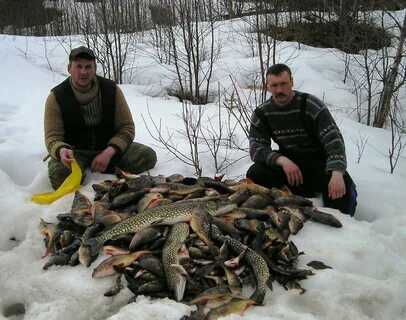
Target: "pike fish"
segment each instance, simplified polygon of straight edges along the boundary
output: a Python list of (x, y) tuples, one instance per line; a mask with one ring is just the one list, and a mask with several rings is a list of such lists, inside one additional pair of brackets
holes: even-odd
[(205, 208), (212, 212), (216, 209), (217, 205), (214, 201), (205, 200), (199, 201), (188, 201), (166, 205), (148, 209), (136, 215), (132, 216), (121, 222), (115, 225), (110, 229), (104, 232), (100, 235), (96, 237), (88, 239), (82, 243), (81, 247), (83, 252), (87, 251), (90, 256), (97, 257), (99, 250), (105, 241), (125, 235), (129, 233), (135, 233), (147, 227), (154, 225), (165, 224), (169, 225), (181, 222), (186, 222), (190, 221), (196, 208)]
[(167, 283), (169, 290), (173, 292), (175, 297), (176, 301), (181, 301), (183, 298), (186, 286), (187, 277), (186, 277), (187, 273), (179, 263), (179, 258), (178, 253), (181, 248), (183, 244), (189, 236), (189, 228), (188, 224), (184, 223), (179, 223), (174, 225), (173, 225), (171, 230), (165, 243), (164, 247), (162, 251), (162, 260)]
[(258, 304), (262, 304), (265, 297), (266, 291), (270, 277), (269, 269), (267, 263), (262, 256), (261, 256), (253, 250), (240, 242), (228, 236), (222, 235), (220, 231), (216, 225), (211, 225), (211, 232), (212, 236), (215, 240), (220, 241), (227, 244), (231, 249), (233, 251), (239, 254), (243, 253), (245, 250), (244, 260), (248, 262), (252, 269), (256, 279), (256, 289), (250, 298)]

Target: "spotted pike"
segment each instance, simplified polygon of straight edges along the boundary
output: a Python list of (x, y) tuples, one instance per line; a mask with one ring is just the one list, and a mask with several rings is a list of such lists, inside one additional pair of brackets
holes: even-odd
[(262, 304), (266, 293), (266, 288), (268, 287), (268, 283), (270, 276), (269, 269), (267, 263), (262, 256), (261, 256), (253, 250), (240, 242), (228, 236), (222, 235), (219, 229), (216, 225), (211, 225), (211, 234), (214, 239), (222, 242), (229, 246), (231, 250), (239, 254), (243, 253), (245, 251), (244, 259), (251, 267), (255, 276), (256, 282), (256, 289), (250, 298), (258, 304)]
[(105, 241), (116, 238), (131, 233), (135, 233), (145, 228), (154, 225), (163, 224), (172, 225), (181, 222), (187, 222), (191, 220), (194, 210), (198, 208), (203, 208), (212, 212), (217, 208), (217, 203), (206, 199), (199, 201), (187, 201), (179, 203), (175, 203), (148, 209), (136, 215), (132, 216), (117, 224), (97, 237), (91, 238), (83, 242), (81, 247), (86, 247), (91, 256), (97, 256), (99, 250)]
[(179, 223), (172, 226), (171, 232), (169, 234), (162, 251), (162, 261), (164, 268), (168, 289), (173, 292), (175, 297), (176, 301), (181, 301), (183, 298), (186, 286), (186, 282), (187, 280), (185, 275), (186, 271), (181, 272), (183, 268), (180, 266), (179, 261), (178, 253), (183, 244), (189, 236), (189, 228), (188, 224), (184, 223)]
[(198, 185), (187, 185), (180, 183), (163, 183), (158, 185), (149, 192), (153, 191), (158, 192), (159, 188), (165, 189), (167, 193), (168, 193), (172, 195), (185, 196), (195, 192), (202, 191), (204, 192), (205, 190), (202, 186)]

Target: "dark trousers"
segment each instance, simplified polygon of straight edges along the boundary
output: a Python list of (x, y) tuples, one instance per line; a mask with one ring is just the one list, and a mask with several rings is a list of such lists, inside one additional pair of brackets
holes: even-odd
[(314, 197), (316, 193), (322, 193), (323, 202), (325, 206), (337, 209), (344, 213), (352, 216), (355, 214), (357, 193), (355, 184), (347, 171), (344, 175), (344, 180), (346, 188), (346, 194), (342, 197), (334, 200), (328, 197), (328, 185), (332, 174), (324, 171), (325, 166), (323, 162), (311, 160), (307, 161), (293, 161), (300, 167), (303, 177), (303, 184), (298, 186), (290, 186), (282, 167), (276, 165), (271, 167), (257, 163), (253, 164), (247, 171), (247, 177), (256, 183), (269, 188), (274, 187), (279, 188), (285, 185), (295, 194), (301, 195), (307, 197)]
[[(113, 173), (115, 165), (123, 170), (137, 174), (153, 168), (158, 160), (154, 150), (147, 146), (139, 143), (133, 142), (128, 148), (125, 153), (119, 156), (120, 157), (114, 156), (111, 160), (109, 166), (106, 171), (106, 173)], [(57, 189), (71, 172), (68, 168), (63, 165), (63, 163), (55, 159), (51, 159), (48, 163), (48, 172), (50, 181), (53, 188)], [(76, 160), (81, 168), (84, 177), (86, 168), (90, 166), (94, 158), (100, 151), (82, 150), (74, 150), (74, 156)]]

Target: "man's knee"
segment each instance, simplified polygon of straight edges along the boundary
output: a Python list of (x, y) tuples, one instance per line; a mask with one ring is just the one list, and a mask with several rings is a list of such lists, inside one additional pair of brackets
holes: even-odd
[(143, 155), (140, 161), (140, 164), (139, 164), (141, 172), (154, 168), (156, 164), (157, 160), (157, 155), (155, 151), (151, 148), (147, 146), (145, 146), (145, 148), (142, 153)]
[(351, 216), (355, 215), (357, 204), (357, 198), (358, 194), (356, 188), (356, 186), (352, 179), (346, 171), (344, 178), (346, 188), (346, 192), (344, 196), (340, 198), (333, 200), (329, 198), (327, 188), (323, 193), (323, 200), (325, 206), (334, 208), (339, 210), (343, 213)]
[(132, 172), (137, 174), (148, 170), (153, 168), (157, 161), (157, 156), (155, 151), (151, 148), (142, 144), (134, 143), (126, 152), (123, 156), (121, 160), (119, 161), (118, 166), (124, 170)]
[(248, 178), (252, 180), (253, 181), (255, 181), (257, 176), (256, 169), (256, 167), (254, 163), (253, 165), (251, 165), (247, 171), (246, 176)]
[(251, 179), (253, 182), (269, 188), (274, 187), (280, 187), (286, 183), (284, 178), (284, 174), (280, 167), (268, 167), (262, 164), (254, 163), (248, 170), (246, 174), (247, 178)]
[(345, 181), (346, 183), (346, 195), (345, 195), (347, 199), (346, 203), (346, 207), (344, 210), (344, 212), (352, 216), (356, 215), (355, 214), (356, 209), (357, 205), (357, 200), (358, 194), (356, 188), (356, 186), (352, 179), (348, 173), (346, 173)]
[(59, 187), (70, 173), (70, 170), (64, 166), (61, 162), (54, 159), (51, 159), (48, 163), (48, 174), (51, 185), (55, 190), (59, 188)]

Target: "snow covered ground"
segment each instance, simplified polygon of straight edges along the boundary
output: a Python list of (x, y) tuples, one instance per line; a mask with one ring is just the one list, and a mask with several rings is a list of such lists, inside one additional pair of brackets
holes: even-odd
[[(354, 121), (348, 111), (355, 105), (354, 97), (345, 88), (342, 82), (343, 63), (335, 51), (304, 46), (297, 50), (297, 44), (287, 43), (280, 59), (281, 63), (294, 52), (295, 59), (289, 62), (293, 69), (296, 89), (309, 92), (323, 98), (330, 107), (345, 138), (349, 170), (358, 187), (359, 203), (355, 218), (339, 215), (344, 228), (336, 229), (310, 222), (292, 240), (305, 254), (299, 258), (301, 267), (311, 260), (320, 260), (334, 268), (320, 271), (301, 284), (307, 291), (302, 296), (293, 291), (286, 291), (276, 284), (273, 292), (268, 292), (264, 306), (250, 308), (243, 319), (359, 319), (406, 319), (406, 193), (406, 153), (401, 156), (394, 174), (390, 174), (387, 154), (391, 136), (389, 131), (365, 126)], [(38, 230), (39, 218), (54, 222), (57, 214), (70, 210), (73, 195), (69, 195), (49, 205), (36, 205), (29, 200), (33, 193), (50, 191), (46, 165), (41, 159), (47, 154), (43, 141), (43, 123), (44, 103), (50, 89), (66, 77), (67, 54), (57, 40), (34, 37), (17, 37), (0, 35), (0, 305), (0, 319), (5, 319), (4, 312), (11, 304), (22, 303), (25, 307), (25, 314), (12, 319), (46, 320), (95, 319), (177, 319), (191, 311), (191, 307), (166, 299), (152, 300), (141, 295), (134, 304), (126, 305), (131, 293), (125, 288), (116, 297), (108, 298), (102, 295), (113, 284), (111, 279), (91, 279), (92, 268), (78, 267), (52, 267), (46, 271), (42, 270), (44, 246)], [(193, 170), (155, 146), (140, 115), (147, 117), (148, 107), (155, 121), (161, 120), (172, 131), (181, 125), (178, 115), (182, 106), (176, 99), (166, 96), (164, 88), (170, 83), (167, 72), (147, 57), (140, 57), (132, 77), (133, 83), (122, 86), (136, 124), (136, 140), (155, 147), (158, 153), (158, 164), (150, 173), (168, 175), (174, 172), (192, 176)], [(213, 77), (225, 86), (229, 85), (228, 75), (232, 74), (239, 82), (248, 79), (257, 66), (244, 42), (236, 40), (237, 34), (230, 31), (236, 27), (224, 24), (221, 36), (223, 51)], [(247, 158), (226, 170), (227, 178), (243, 177), (251, 161)], [(91, 183), (108, 178), (100, 173), (88, 176), (82, 189), (86, 195), (92, 196)], [(368, 140), (361, 162), (357, 163), (357, 140), (366, 136)], [(215, 170), (209, 164), (204, 170), (204, 175), (211, 176)], [(241, 319), (239, 315), (231, 315), (226, 319)], [(208, 111), (214, 113), (216, 109), (214, 105)], [(101, 256), (92, 266), (102, 260)]]

